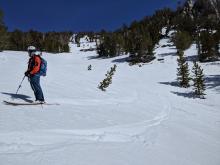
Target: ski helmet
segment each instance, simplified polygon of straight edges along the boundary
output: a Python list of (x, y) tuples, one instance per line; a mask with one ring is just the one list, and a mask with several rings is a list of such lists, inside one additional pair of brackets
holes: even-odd
[(40, 51), (35, 51), (31, 53), (31, 56), (37, 55), (40, 56), (42, 55), (42, 52)]
[(28, 46), (27, 51), (31, 52), (36, 51), (36, 47), (34, 46)]

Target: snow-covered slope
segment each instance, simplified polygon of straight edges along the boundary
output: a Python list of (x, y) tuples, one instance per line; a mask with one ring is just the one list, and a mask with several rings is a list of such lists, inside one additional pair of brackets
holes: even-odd
[[(96, 52), (82, 52), (75, 44), (71, 44), (71, 53), (55, 54), (44, 53), (44, 57), (48, 62), (48, 76), (41, 79), (41, 82), (47, 102), (61, 104), (52, 106), (30, 106), (16, 107), (0, 104), (0, 165), (7, 165), (103, 165), (178, 165), (216, 165), (220, 164), (220, 89), (220, 67), (218, 62), (206, 64), (202, 64), (206, 75), (207, 91), (207, 100), (193, 99), (190, 93), (191, 89), (182, 89), (176, 86), (176, 49), (172, 47), (162, 47), (168, 44), (168, 40), (164, 39), (159, 44), (155, 51), (158, 58), (164, 58), (164, 61), (154, 61), (141, 67), (137, 66), (130, 67), (125, 61), (127, 55), (111, 59), (96, 59)], [(0, 101), (13, 99), (18, 100), (33, 100), (33, 94), (26, 79), (23, 84), (18, 96), (14, 95), (26, 68), (28, 58), (26, 52), (5, 51), (0, 54)], [(114, 64), (118, 66), (111, 85), (104, 93), (96, 87), (105, 78), (105, 74)], [(193, 57), (196, 53), (195, 44), (186, 53), (191, 66)], [(89, 44), (85, 43), (84, 47), (94, 47), (95, 43)], [(92, 70), (88, 72), (87, 67), (92, 64)]]

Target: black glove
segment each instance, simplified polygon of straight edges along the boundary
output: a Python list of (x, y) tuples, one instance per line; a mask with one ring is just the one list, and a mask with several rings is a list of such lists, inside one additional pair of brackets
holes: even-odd
[(29, 77), (30, 76), (30, 72), (28, 71), (27, 71), (23, 74), (25, 74), (25, 76)]

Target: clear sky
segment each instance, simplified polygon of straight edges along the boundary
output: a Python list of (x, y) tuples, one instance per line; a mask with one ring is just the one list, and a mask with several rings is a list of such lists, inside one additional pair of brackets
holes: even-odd
[(177, 6), (177, 0), (0, 0), (0, 8), (4, 13), (4, 21), (10, 31), (11, 31), (17, 28), (26, 31), (32, 29), (44, 32), (49, 31), (61, 31), (66, 30), (77, 31), (90, 31), (88, 30), (98, 31), (102, 29), (110, 30), (114, 30), (120, 27), (124, 23), (129, 25), (132, 21), (141, 19), (145, 16), (150, 15), (157, 9), (160, 9), (164, 7), (169, 7), (175, 9)]

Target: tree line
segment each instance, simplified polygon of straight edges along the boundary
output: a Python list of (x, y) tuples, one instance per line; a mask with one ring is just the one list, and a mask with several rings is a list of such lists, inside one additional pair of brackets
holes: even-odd
[(124, 25), (116, 31), (112, 32), (108, 32), (102, 31), (100, 34), (100, 42), (98, 46), (97, 51), (100, 57), (112, 57), (117, 56), (121, 54), (130, 54), (129, 63), (133, 64), (141, 62), (148, 62), (154, 59), (154, 48), (155, 46), (161, 38), (161, 29), (166, 26), (169, 26), (171, 17), (172, 17), (173, 13), (170, 8), (164, 8), (166, 9), (156, 11), (154, 15), (146, 17), (140, 21), (136, 21), (132, 22), (130, 26)]
[(44, 33), (32, 30), (25, 32), (22, 31), (17, 29), (12, 32), (8, 32), (6, 27), (3, 21), (3, 13), (4, 12), (0, 11), (0, 51), (3, 50), (11, 50), (22, 51), (26, 51), (27, 47), (31, 45), (32, 45), (38, 48), (39, 50), (48, 52), (55, 53), (69, 52), (69, 43), (70, 39), (73, 34), (72, 32), (48, 32)]
[[(141, 62), (148, 62), (154, 59), (154, 50), (155, 46), (161, 38), (167, 37), (169, 31), (172, 30), (177, 31), (177, 36), (172, 38), (178, 42), (178, 37), (183, 37), (188, 39), (182, 42), (189, 42), (191, 43), (196, 42), (198, 50), (198, 57), (199, 61), (203, 62), (217, 60), (219, 57), (220, 27), (220, 22), (215, 11), (211, 6), (208, 1), (201, 0), (197, 0), (194, 5), (195, 6), (191, 7), (188, 0), (183, 5), (179, 5), (179, 7), (174, 11), (169, 8), (165, 8), (157, 11), (151, 16), (146, 17), (140, 21), (136, 21), (132, 22), (130, 26), (123, 25), (121, 28), (113, 32), (108, 32), (104, 31), (100, 32), (99, 42), (97, 50), (99, 57), (112, 57), (117, 56), (123, 54), (129, 54), (130, 56), (129, 61), (134, 64)], [(165, 35), (162, 35), (161, 30), (166, 26), (166, 31)], [(178, 43), (180, 46), (186, 43)]]

